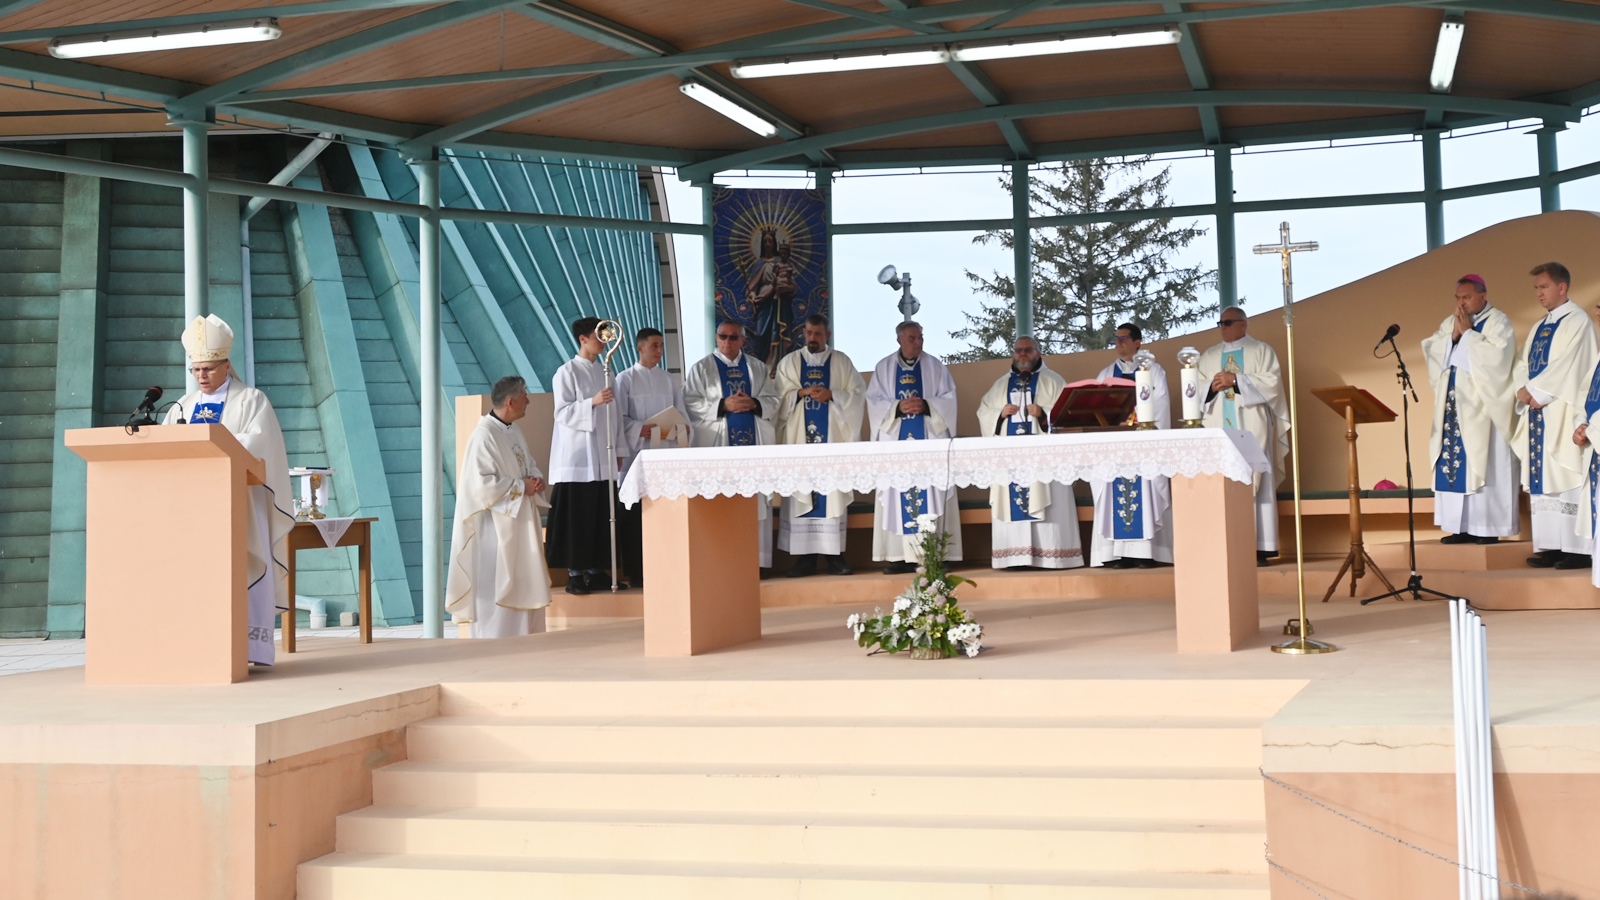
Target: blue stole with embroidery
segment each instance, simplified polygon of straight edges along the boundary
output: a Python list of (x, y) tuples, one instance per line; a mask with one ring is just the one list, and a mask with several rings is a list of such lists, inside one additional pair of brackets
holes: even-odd
[[(808, 398), (802, 402), (805, 432), (805, 444), (826, 443), (829, 437), (829, 405)], [(801, 356), (800, 387), (804, 389), (815, 387), (831, 388), (831, 352), (817, 365), (810, 365)], [(813, 492), (811, 510), (799, 517), (804, 518), (827, 518), (826, 494)]]
[[(1136, 476), (1132, 479), (1117, 477), (1111, 484), (1113, 509), (1112, 524), (1112, 540), (1145, 540), (1143, 516), (1139, 513), (1143, 504), (1143, 488), (1142, 477)], [(1113, 364), (1112, 377), (1134, 379), (1137, 369), (1123, 370), (1119, 361)], [(1233, 402), (1224, 398), (1225, 410), (1225, 419), (1229, 416), (1228, 407)], [(1241, 354), (1237, 349), (1224, 354), (1225, 361), (1229, 354)], [(1242, 371), (1242, 356), (1235, 355), (1235, 361), (1240, 362)], [(1236, 423), (1228, 427), (1237, 427)]]
[(191, 411), (190, 424), (220, 424), (223, 410), (226, 400), (221, 402), (207, 403), (197, 403)]
[[(1029, 512), (1030, 498), (1030, 487), (1025, 485), (1009, 484), (1010, 518), (1012, 522), (1028, 522), (1039, 520)], [(1013, 371), (1010, 376), (1007, 388), (1009, 398), (1023, 392), (1022, 415), (1027, 416), (1026, 406), (1028, 400), (1032, 398), (1036, 391), (1037, 372), (1021, 373)], [(1030, 416), (1027, 421), (1017, 423), (1012, 416), (1007, 418), (1005, 435), (1034, 434), (1034, 423)]]
[[(1585, 403), (1586, 416), (1592, 431), (1600, 424), (1596, 414), (1600, 412), (1600, 364), (1591, 377), (1591, 382)], [(1596, 520), (1595, 489), (1600, 483), (1600, 451), (1592, 451), (1588, 473), (1591, 496), (1591, 534), (1595, 531)], [(1600, 432), (1590, 438), (1591, 448), (1595, 443), (1596, 437), (1600, 437)]]
[[(1224, 428), (1237, 429), (1241, 427), (1238, 412), (1238, 405), (1235, 398), (1236, 390), (1225, 390), (1223, 396), (1223, 410)], [(1222, 371), (1238, 373), (1244, 370), (1243, 346), (1232, 350), (1226, 350), (1221, 355), (1221, 363)], [(1229, 368), (1230, 362), (1233, 367)]]
[[(1457, 369), (1451, 365), (1449, 372), (1444, 414), (1442, 422), (1442, 440), (1440, 454), (1436, 461), (1435, 484), (1433, 489), (1437, 492), (1466, 493), (1466, 455), (1460, 427), (1456, 387)], [(1487, 319), (1485, 318), (1474, 324), (1472, 330), (1481, 334)]]
[[(1544, 494), (1542, 476), (1545, 435), (1542, 409), (1529, 408), (1529, 494), (1540, 495)], [(1530, 379), (1540, 374), (1548, 367), (1551, 343), (1561, 320), (1539, 324), (1529, 351), (1528, 372)]]
[[(729, 365), (713, 355), (719, 369), (724, 400), (741, 391), (753, 397), (753, 389), (746, 356), (742, 353), (736, 365)], [(750, 412), (726, 412), (724, 416), (729, 446), (747, 446), (756, 444), (756, 413)]]
[[(917, 534), (917, 517), (927, 512), (927, 498), (921, 488), (914, 487), (900, 493), (901, 534)], [(896, 399), (922, 398), (923, 390), (919, 356), (918, 363), (906, 368), (897, 358)], [(903, 415), (900, 420), (899, 440), (926, 440), (926, 424), (924, 414)]]

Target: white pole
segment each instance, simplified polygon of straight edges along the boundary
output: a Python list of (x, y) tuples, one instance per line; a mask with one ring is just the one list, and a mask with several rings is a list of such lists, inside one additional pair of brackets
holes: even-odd
[[(1467, 732), (1470, 823), (1469, 854), (1463, 862), (1474, 871), (1481, 871), (1482, 798), (1481, 793), (1481, 754), (1479, 712), (1481, 705), (1479, 694), (1481, 674), (1478, 669), (1478, 660), (1476, 634), (1477, 630), (1473, 614), (1469, 608), (1463, 615), (1462, 636), (1467, 694), (1466, 714)], [(1481, 879), (1473, 874), (1469, 879), (1472, 886), (1470, 897), (1474, 900), (1483, 900)]]
[[(1465, 863), (1470, 855), (1472, 827), (1469, 796), (1470, 774), (1467, 763), (1468, 730), (1465, 719), (1466, 704), (1463, 666), (1464, 662), (1462, 642), (1462, 612), (1465, 605), (1461, 599), (1451, 599), (1449, 605), (1454, 735), (1455, 747), (1458, 859)], [(1459, 893), (1460, 900), (1468, 900), (1471, 894), (1468, 870), (1461, 866), (1458, 870)]]
[(1492, 741), (1492, 717), (1490, 708), (1486, 625), (1479, 616), (1477, 620), (1481, 705), (1480, 709), (1482, 782), (1481, 805), (1483, 819), (1482, 828), (1483, 847), (1480, 861), (1483, 878), (1484, 897), (1489, 898), (1498, 897), (1497, 828), (1494, 789), (1494, 771)]
[(440, 369), (441, 245), (439, 160), (431, 158), (416, 160), (420, 202), (430, 211), (419, 221), (420, 343), (419, 380), (420, 384), (423, 576), (423, 638), (442, 638), (444, 605), (442, 498), (443, 464), (441, 445), (441, 380)]

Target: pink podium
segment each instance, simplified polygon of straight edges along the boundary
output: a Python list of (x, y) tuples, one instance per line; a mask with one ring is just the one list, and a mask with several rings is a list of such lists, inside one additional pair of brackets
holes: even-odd
[(228, 684), (246, 679), (246, 606), (248, 485), (264, 483), (264, 467), (221, 425), (147, 426), (132, 434), (119, 427), (68, 430), (64, 445), (88, 462), (86, 538), (86, 683), (94, 684), (160, 685), (177, 684)]

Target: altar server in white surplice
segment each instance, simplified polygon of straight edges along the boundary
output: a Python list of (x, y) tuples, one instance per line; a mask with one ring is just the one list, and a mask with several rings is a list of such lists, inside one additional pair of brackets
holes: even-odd
[(1516, 421), (1512, 376), (1518, 350), (1509, 316), (1490, 305), (1484, 278), (1471, 273), (1459, 279), (1454, 292), (1454, 311), (1421, 345), (1435, 399), (1429, 458), (1433, 461), (1434, 523), (1447, 533), (1441, 543), (1496, 543), (1499, 537), (1514, 535), (1519, 531), (1517, 505), (1518, 463), (1510, 444)]
[[(694, 447), (771, 445), (776, 442), (773, 421), (779, 399), (764, 364), (743, 351), (744, 337), (742, 326), (726, 321), (717, 323), (716, 350), (692, 366), (687, 374), (684, 394), (694, 432)], [(761, 567), (765, 577), (772, 564), (771, 496), (758, 494), (757, 512)]]
[(1274, 348), (1247, 336), (1248, 320), (1240, 307), (1228, 307), (1222, 311), (1219, 324), (1223, 342), (1204, 351), (1196, 367), (1211, 380), (1203, 421), (1206, 426), (1239, 429), (1253, 435), (1270, 465), (1269, 471), (1255, 476), (1256, 524), (1258, 564), (1263, 565), (1278, 552), (1277, 485), (1284, 476), (1290, 424), (1281, 370)]
[[(1170, 479), (1165, 476), (1118, 478), (1111, 482), (1091, 482), (1095, 510), (1091, 544), (1092, 565), (1113, 568), (1148, 568), (1172, 562), (1173, 539), (1170, 527)], [(1142, 330), (1136, 324), (1124, 323), (1116, 331), (1116, 360), (1099, 373), (1098, 379), (1119, 378), (1135, 380), (1138, 367), (1133, 357), (1142, 347)], [(1171, 408), (1167, 378), (1163, 367), (1152, 361), (1151, 366), (1154, 384), (1152, 401), (1156, 411), (1155, 427), (1163, 429), (1171, 428)]]
[[(1070, 484), (1052, 483), (990, 485), (992, 565), (993, 569), (1022, 568), (1068, 569), (1084, 565), (1075, 502)], [(1044, 366), (1036, 339), (1024, 335), (1014, 340), (1012, 369), (1000, 377), (982, 397), (977, 412), (979, 436), (1029, 436), (1049, 433), (1049, 415), (1066, 384), (1064, 378)], [(1014, 455), (1025, 455), (1030, 451), (1024, 439), (1017, 442)]]
[(1581, 534), (1578, 516), (1585, 480), (1583, 448), (1570, 439), (1581, 419), (1592, 371), (1600, 354), (1595, 327), (1584, 312), (1568, 299), (1571, 275), (1564, 265), (1552, 261), (1532, 269), (1535, 298), (1547, 313), (1530, 332), (1511, 380), (1516, 389), (1518, 424), (1511, 445), (1522, 461), (1522, 485), (1530, 496), (1533, 546), (1538, 555), (1528, 558), (1528, 565), (1538, 568), (1582, 568), (1590, 565), (1590, 544)]
[(472, 638), (503, 638), (545, 631), (545, 609), (551, 601), (550, 579), (543, 549), (540, 509), (549, 505), (542, 496), (546, 483), (516, 422), (525, 416), (529, 402), (524, 379), (509, 375), (496, 381), (491, 392), (492, 412), (480, 419), (469, 439), (457, 476), (456, 502), (446, 587), (446, 607), (457, 623), (471, 623)]
[[(891, 441), (953, 438), (956, 426), (957, 399), (955, 384), (944, 362), (924, 352), (922, 327), (908, 320), (896, 326), (897, 351), (878, 362), (866, 396), (868, 425), (875, 441)], [(954, 485), (943, 492), (923, 485), (902, 491), (879, 491), (876, 499), (873, 558), (890, 563), (882, 570), (889, 575), (915, 571), (919, 539), (917, 516), (927, 514), (937, 517), (937, 527), (949, 536), (947, 559), (962, 560), (962, 550), (959, 511)]]
[[(847, 354), (830, 348), (831, 331), (827, 317), (813, 313), (802, 326), (805, 345), (782, 357), (776, 367), (776, 389), (780, 397), (777, 413), (777, 431), (780, 442), (788, 444), (838, 443), (860, 441), (866, 383)], [(844, 559), (850, 492), (833, 492), (826, 494), (814, 493), (783, 498), (780, 510), (778, 547), (796, 558), (786, 576), (801, 577), (816, 573), (816, 556), (824, 556), (829, 574), (848, 575), (853, 572)]]
[[(639, 361), (616, 376), (615, 393), (624, 430), (619, 439), (626, 453), (619, 476), (619, 484), (624, 480), (633, 458), (641, 451), (654, 445), (677, 446), (681, 444), (659, 433), (659, 426), (646, 423), (668, 408), (676, 409), (687, 424), (689, 416), (681, 383), (668, 372), (662, 362), (664, 354), (664, 337), (658, 329), (647, 327), (639, 330), (635, 339)], [(618, 514), (619, 543), (642, 548), (642, 504), (621, 508)], [(627, 571), (626, 575), (633, 588), (643, 585), (642, 571)], [(634, 568), (641, 568), (642, 556), (634, 554)]]
[(182, 334), (182, 344), (199, 389), (183, 396), (166, 414), (164, 423), (222, 424), (250, 454), (264, 461), (266, 485), (251, 486), (247, 538), (248, 572), (247, 659), (254, 664), (271, 665), (275, 661), (274, 630), (276, 611), (287, 610), (287, 537), (295, 522), (284, 440), (274, 409), (264, 393), (243, 383), (232, 373), (229, 357), (234, 336), (228, 325), (215, 315), (194, 319)]

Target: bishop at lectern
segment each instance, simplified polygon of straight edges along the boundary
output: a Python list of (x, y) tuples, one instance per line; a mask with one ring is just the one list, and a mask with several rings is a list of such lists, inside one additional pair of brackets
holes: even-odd
[(276, 657), (273, 639), (276, 610), (287, 609), (287, 536), (294, 525), (291, 487), (283, 437), (273, 407), (263, 392), (240, 382), (232, 371), (229, 360), (234, 334), (219, 316), (196, 317), (183, 332), (182, 341), (190, 369), (200, 389), (185, 395), (168, 410), (164, 424), (222, 424), (248, 452), (264, 461), (267, 484), (249, 487), (247, 651), (249, 662), (270, 666)]

